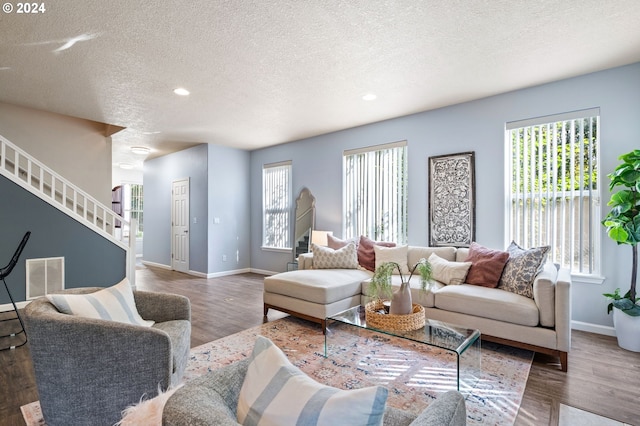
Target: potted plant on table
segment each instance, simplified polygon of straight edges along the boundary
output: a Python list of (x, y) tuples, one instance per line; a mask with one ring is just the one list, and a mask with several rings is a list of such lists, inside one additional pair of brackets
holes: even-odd
[(612, 300), (608, 307), (608, 313), (613, 312), (614, 325), (618, 339), (618, 343), (622, 348), (636, 352), (640, 351), (640, 306), (636, 303), (640, 300), (637, 296), (636, 287), (638, 264), (638, 244), (640, 240), (640, 150), (635, 150), (619, 157), (622, 162), (614, 171), (607, 176), (611, 179), (609, 187), (611, 192), (618, 187), (622, 188), (612, 194), (608, 205), (611, 209), (602, 222), (607, 229), (608, 236), (619, 244), (631, 245), (632, 251), (631, 282), (629, 290), (622, 296), (618, 287), (614, 293), (605, 293), (604, 295)]
[[(422, 258), (412, 267), (408, 279), (405, 281), (399, 264), (395, 262), (387, 262), (382, 264), (377, 267), (371, 280), (370, 289), (372, 296), (379, 299), (386, 297), (391, 298), (391, 303), (389, 313), (398, 315), (409, 314), (412, 312), (412, 301), (409, 283), (416, 270), (419, 272), (422, 291), (426, 291), (432, 276), (432, 270), (431, 265), (426, 259)], [(399, 272), (401, 283), (400, 288), (393, 294), (392, 289), (391, 276), (396, 268)]]

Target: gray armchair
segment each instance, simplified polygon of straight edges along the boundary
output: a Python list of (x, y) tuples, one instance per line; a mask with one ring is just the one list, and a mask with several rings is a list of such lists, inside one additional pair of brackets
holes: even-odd
[[(44, 297), (33, 301), (25, 309), (24, 314), (40, 403), (45, 421), (50, 426), (67, 425), (112, 425), (120, 420), (122, 410), (128, 406), (139, 402), (142, 397), (151, 398), (157, 395), (159, 389), (164, 391), (180, 382), (189, 357), (191, 325), (190, 301), (185, 297), (169, 294), (134, 291), (136, 307), (142, 318), (156, 322), (151, 328), (103, 320), (86, 318), (61, 313)], [(62, 291), (63, 293), (84, 294), (102, 290), (101, 288), (82, 288)]]
[[(239, 395), (250, 360), (244, 359), (192, 380), (178, 390), (169, 398), (164, 407), (162, 418), (163, 426), (237, 426), (236, 411)], [(461, 426), (466, 425), (466, 407), (464, 398), (458, 391), (450, 391), (441, 395), (417, 416), (407, 412), (391, 407), (386, 408), (384, 420), (384, 426)]]

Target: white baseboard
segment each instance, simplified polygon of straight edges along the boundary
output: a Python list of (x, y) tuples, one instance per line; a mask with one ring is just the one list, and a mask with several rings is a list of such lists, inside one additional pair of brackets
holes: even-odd
[(241, 269), (212, 273), (206, 274), (206, 278), (214, 278), (226, 276), (242, 274), (251, 272), (250, 268), (245, 268)]
[(249, 272), (268, 276), (277, 274), (278, 272), (263, 270), (259, 269), (251, 268)]
[(149, 266), (160, 268), (168, 270), (171, 270), (171, 266), (169, 265), (162, 264), (148, 261), (143, 260), (141, 263), (144, 265)]
[(587, 323), (579, 321), (571, 321), (571, 328), (575, 330), (579, 330), (593, 333), (611, 336), (616, 336), (616, 333), (614, 327), (608, 326), (598, 325), (600, 324)]

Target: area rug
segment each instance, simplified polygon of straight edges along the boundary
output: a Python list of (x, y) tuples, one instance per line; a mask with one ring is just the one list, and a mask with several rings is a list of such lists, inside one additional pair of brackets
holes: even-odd
[[(353, 335), (344, 334), (331, 336), (329, 357), (324, 357), (325, 339), (318, 325), (290, 317), (267, 323), (215, 341), (193, 348), (184, 376), (185, 383), (210, 371), (248, 357), (251, 353), (257, 334), (270, 339), (283, 350), (292, 363), (319, 382), (343, 389), (351, 389), (374, 385), (381, 385), (389, 388), (388, 405), (416, 413), (422, 412), (441, 393), (456, 387), (455, 359), (444, 351), (413, 342), (373, 332), (359, 331)], [(482, 369), (475, 379), (461, 384), (461, 390), (466, 396), (467, 420), (468, 425), (513, 425), (523, 396), (533, 356), (532, 352), (511, 347), (483, 342), (481, 359)], [(27, 426), (44, 425), (37, 402), (21, 407)]]

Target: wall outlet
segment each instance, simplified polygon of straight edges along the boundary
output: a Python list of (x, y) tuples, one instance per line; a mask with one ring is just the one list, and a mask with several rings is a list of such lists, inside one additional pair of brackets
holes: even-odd
[(227, 257), (226, 255), (222, 255), (222, 261), (225, 262), (227, 261)]

